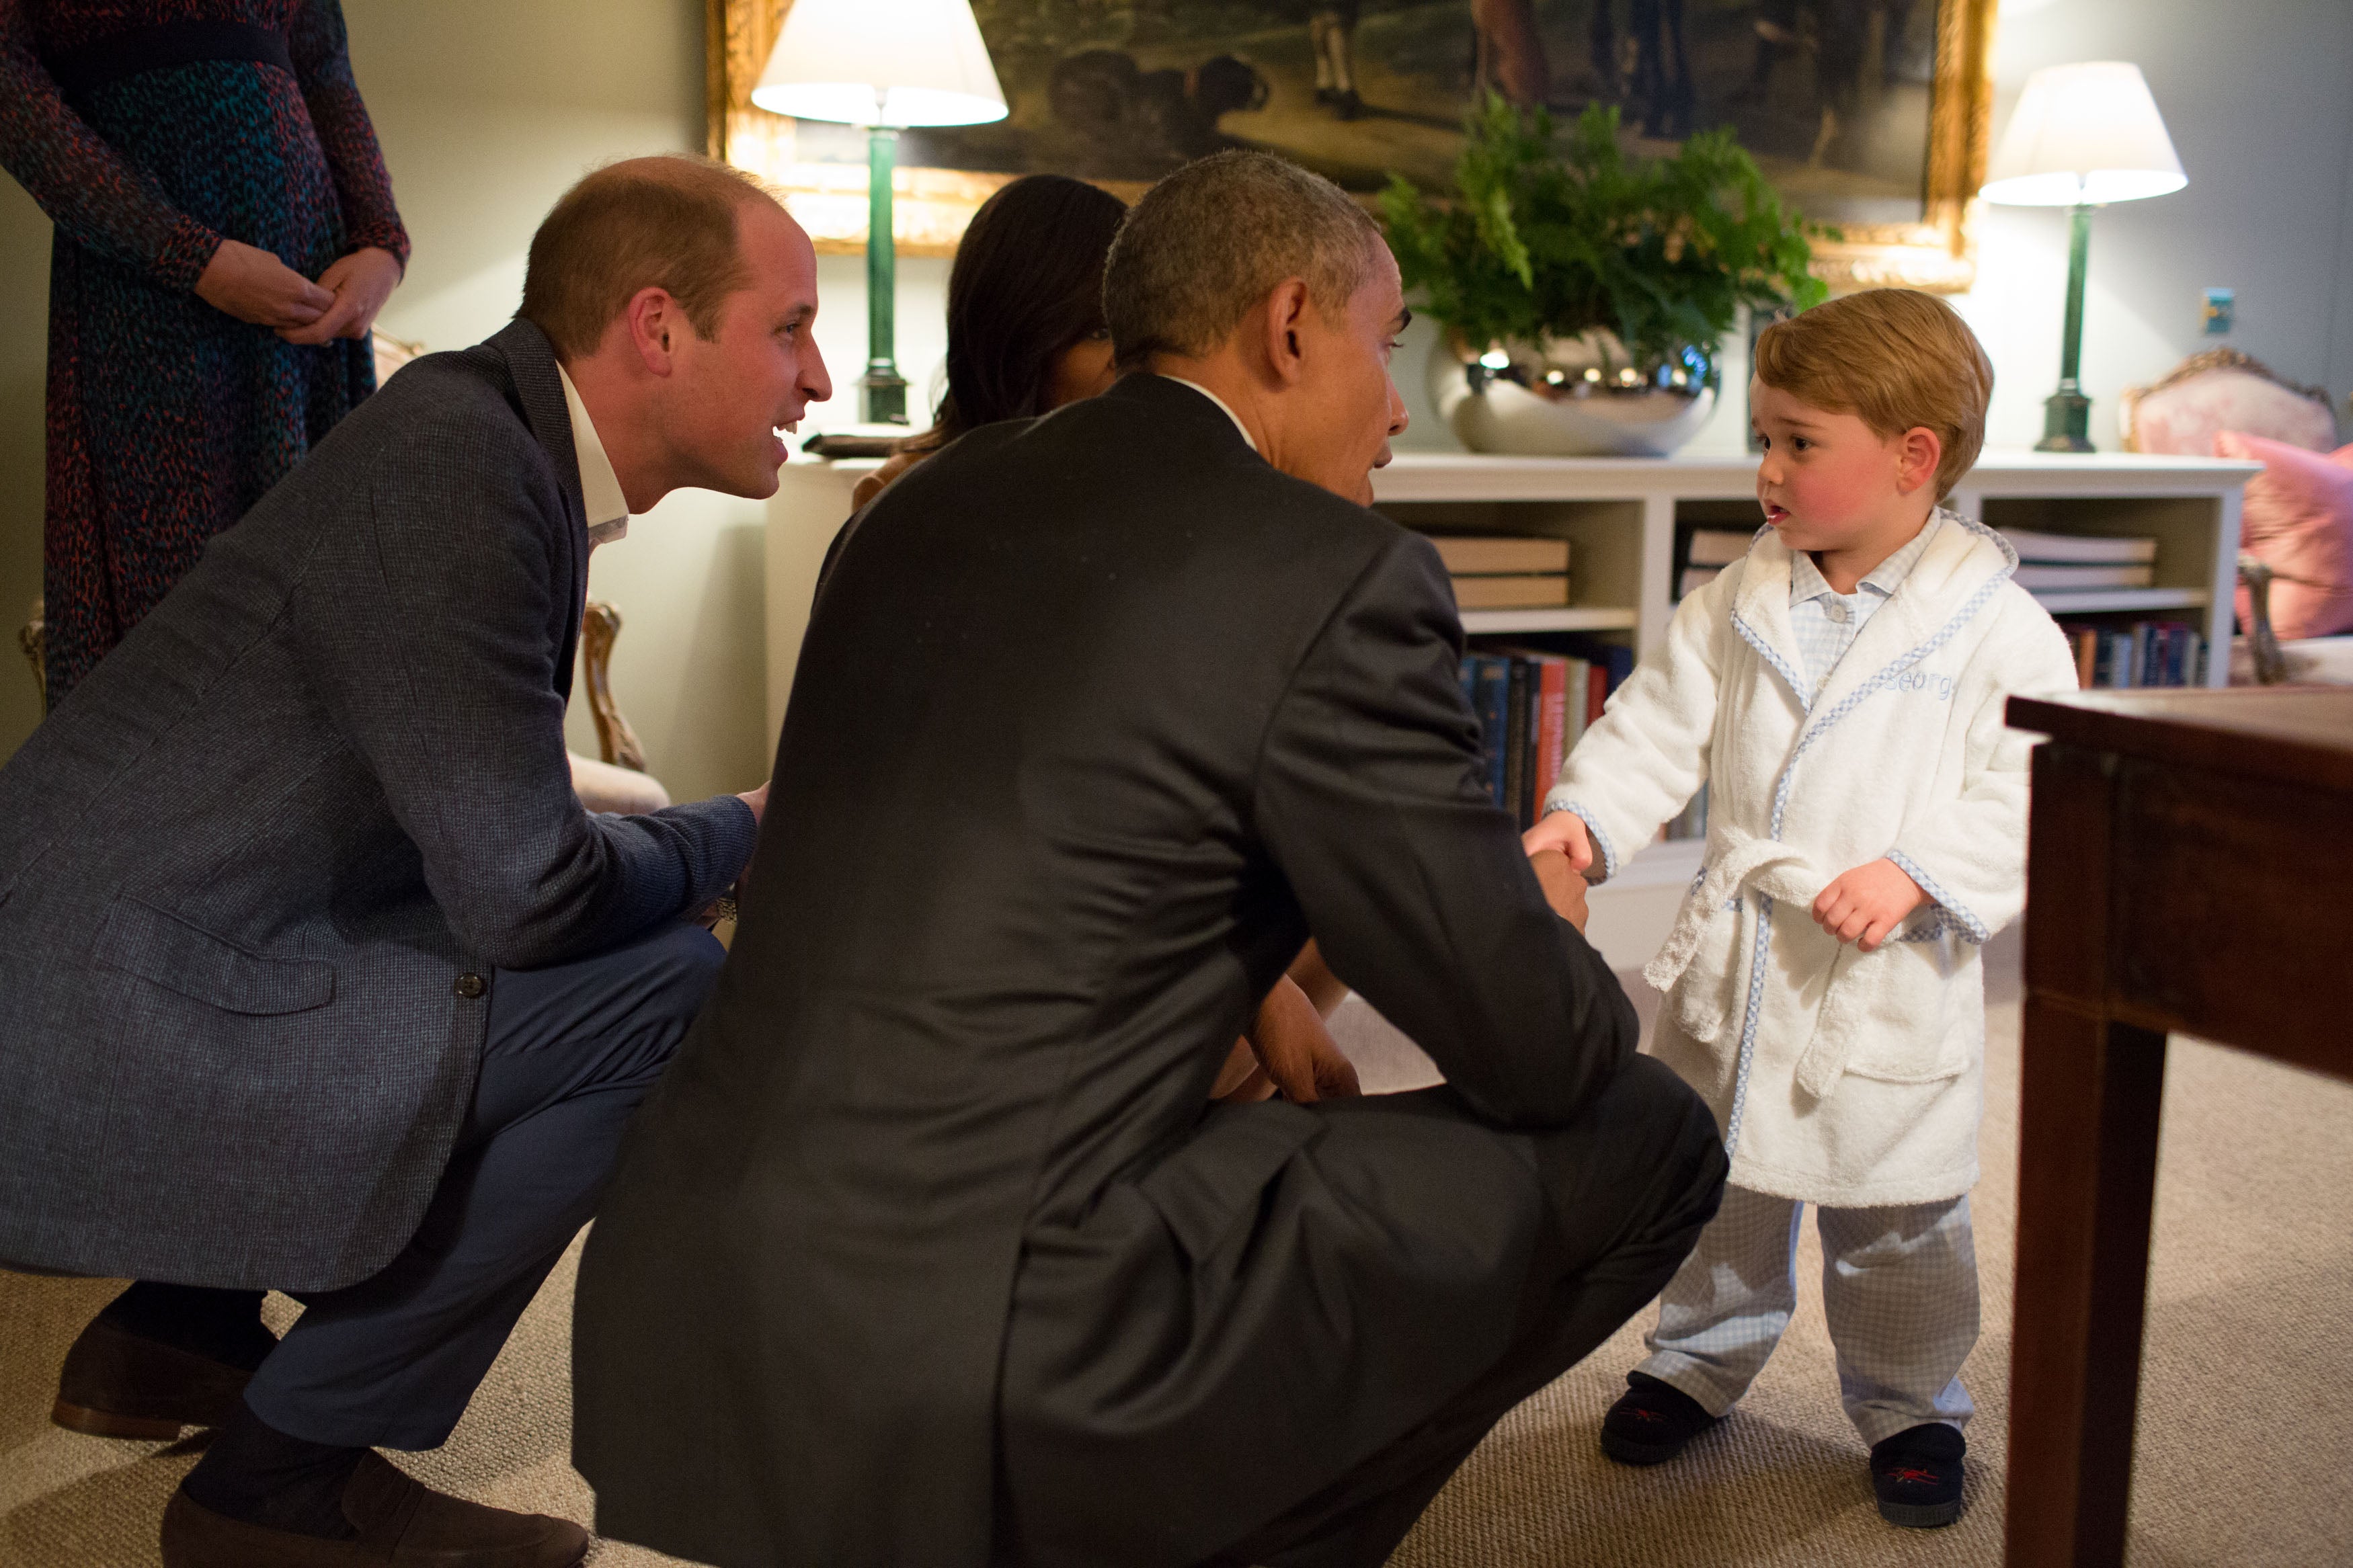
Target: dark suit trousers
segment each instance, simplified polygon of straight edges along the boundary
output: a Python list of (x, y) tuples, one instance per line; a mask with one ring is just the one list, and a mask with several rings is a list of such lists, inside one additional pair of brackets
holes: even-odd
[(724, 950), (701, 927), (676, 921), (605, 954), (540, 970), (494, 972), (483, 1060), (467, 1120), (417, 1233), (384, 1270), (354, 1286), (307, 1298), (305, 1311), (248, 1384), (246, 1402), (271, 1427), (316, 1443), (422, 1450), (445, 1441), (531, 1299), (596, 1205), (628, 1119), (660, 1075), (715, 981)]
[[(1727, 1163), (1713, 1118), (1698, 1097), (1660, 1062), (1638, 1056), (1577, 1123), (1551, 1132), (1499, 1131), (1537, 1166), (1555, 1224), (1522, 1293), (1511, 1350), (1489, 1371), (1390, 1446), (1207, 1563), (1201, 1568), (1378, 1568), (1455, 1470), (1504, 1415), (1582, 1360), (1657, 1294), (1686, 1258), (1720, 1200)], [(1441, 1088), (1383, 1099), (1388, 1107), (1463, 1121), (1477, 1120), (1453, 1091)], [(1345, 1136), (1347, 1102), (1341, 1102), (1326, 1136)]]

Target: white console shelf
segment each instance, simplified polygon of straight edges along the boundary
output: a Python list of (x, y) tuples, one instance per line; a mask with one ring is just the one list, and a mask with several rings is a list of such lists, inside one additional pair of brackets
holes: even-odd
[[(1678, 525), (1757, 526), (1754, 458), (1536, 458), (1409, 451), (1375, 475), (1376, 508), (1409, 527), (1564, 537), (1571, 542), (1571, 602), (1566, 609), (1472, 611), (1461, 618), (1469, 635), (1580, 632), (1630, 642), (1639, 657), (1661, 645), (1673, 605), (1672, 570)], [(2242, 489), (2259, 463), (2101, 453), (2080, 455), (1989, 451), (1947, 501), (1957, 512), (2000, 526), (2158, 540), (2153, 587), (2038, 594), (2055, 616), (2172, 613), (2199, 626), (2211, 649), (2209, 683), (2227, 684)], [(819, 562), (848, 510), (850, 489), (873, 461), (795, 461), (785, 468), (766, 528), (767, 712), (771, 742), (780, 725)], [(1595, 890), (1593, 937), (1616, 967), (1640, 966), (1662, 940), (1683, 888), (1699, 864), (1696, 844), (1662, 844), (1641, 853), (1612, 883)]]

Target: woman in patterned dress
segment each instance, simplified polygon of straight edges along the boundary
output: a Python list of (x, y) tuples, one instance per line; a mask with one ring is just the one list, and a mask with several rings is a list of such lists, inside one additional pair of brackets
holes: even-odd
[(195, 562), (208, 538), (235, 521), (375, 384), (368, 329), (404, 269), (408, 247), (376, 142), (350, 68), (339, 0), (0, 0), (0, 159), (54, 221), (47, 377), (45, 600), (47, 693), (52, 707)]

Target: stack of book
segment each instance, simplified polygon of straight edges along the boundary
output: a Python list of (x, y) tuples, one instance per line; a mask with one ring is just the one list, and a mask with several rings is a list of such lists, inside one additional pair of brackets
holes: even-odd
[(1756, 530), (1741, 531), (1730, 529), (1703, 528), (1694, 531), (1690, 539), (1686, 561), (1676, 584), (1676, 599), (1684, 598), (1714, 580), (1725, 567), (1745, 558), (1755, 538)]
[(2033, 591), (2138, 588), (2153, 585), (2158, 541), (2153, 538), (2057, 534), (2008, 527), (1999, 531), (2017, 551), (2021, 561), (2014, 579), (2020, 586)]
[(1452, 579), (1458, 610), (1566, 607), (1569, 602), (1569, 542), (1564, 539), (1520, 535), (1488, 536), (1431, 535), (1430, 540)]
[(2061, 623), (2075, 653), (2079, 683), (2083, 688), (2191, 687), (2206, 683), (2208, 648), (2204, 637), (2194, 626), (2176, 621), (2142, 622), (2125, 626)]
[(1632, 649), (1590, 638), (1562, 638), (1563, 652), (1508, 647), (1475, 650), (1464, 655), (1460, 673), (1464, 693), (1480, 722), (1491, 797), (1525, 828), (1533, 824), (1569, 752), (1589, 724), (1599, 718), (1607, 698), (1632, 670)]

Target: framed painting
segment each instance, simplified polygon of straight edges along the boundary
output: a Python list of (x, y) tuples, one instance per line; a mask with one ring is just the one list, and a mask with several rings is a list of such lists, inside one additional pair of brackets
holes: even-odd
[[(1448, 184), (1467, 106), (1490, 89), (1567, 120), (1596, 101), (1616, 105), (1630, 152), (1663, 153), (1694, 131), (1729, 124), (1786, 199), (1844, 236), (1816, 247), (1816, 268), (1835, 289), (1892, 283), (1949, 291), (1968, 288), (1975, 272), (1970, 216), (1988, 155), (1991, 100), (1989, 63), (1997, 0), (972, 0), (1011, 111), (995, 125), (905, 132), (895, 189), (899, 246), (915, 254), (950, 252), (975, 206), (1008, 180), (1034, 171), (1071, 174), (1130, 197), (1187, 159), (1238, 144), (1277, 151), (1367, 196), (1397, 172), (1430, 189)], [(861, 248), (866, 211), (864, 135), (852, 128), (786, 120), (751, 107), (748, 98), (792, 0), (708, 0), (709, 152), (776, 183), (823, 249)]]

